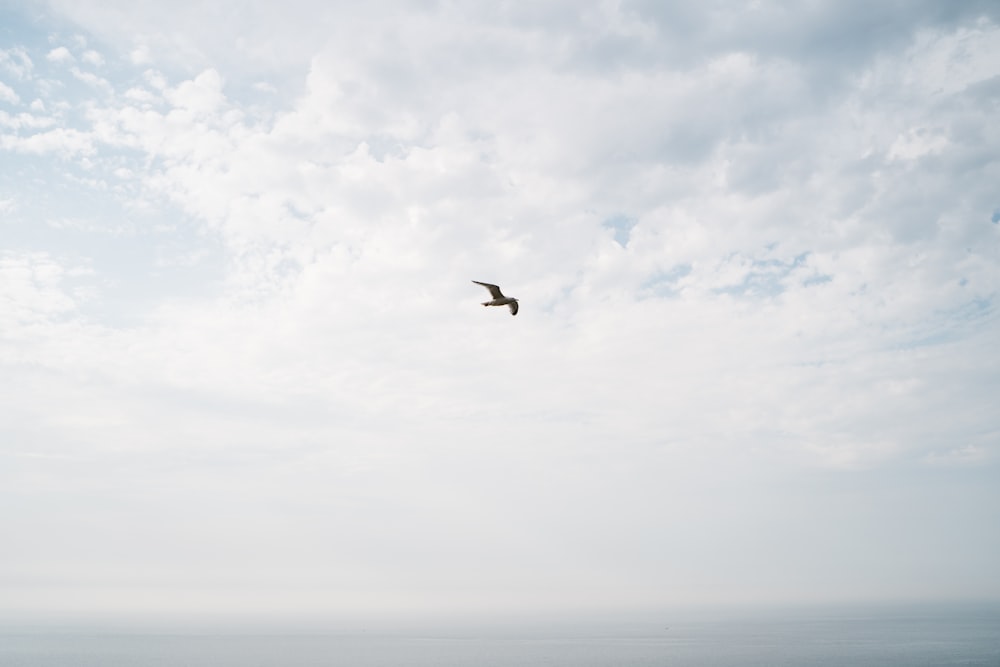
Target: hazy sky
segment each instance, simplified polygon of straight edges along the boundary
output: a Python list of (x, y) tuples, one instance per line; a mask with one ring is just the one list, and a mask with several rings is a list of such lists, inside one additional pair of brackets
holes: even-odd
[[(1000, 598), (1000, 6), (995, 2), (437, 2), (54, 0), (0, 5), (0, 616), (187, 612), (400, 613), (640, 609), (731, 602)], [(521, 304), (519, 316), (478, 306), (488, 296), (472, 279), (498, 283)]]

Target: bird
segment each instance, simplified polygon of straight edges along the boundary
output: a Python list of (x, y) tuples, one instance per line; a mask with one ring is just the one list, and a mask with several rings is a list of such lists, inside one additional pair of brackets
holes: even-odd
[(473, 280), (472, 282), (476, 284), (481, 285), (488, 289), (493, 299), (482, 303), (483, 306), (508, 306), (511, 312), (512, 316), (516, 316), (518, 312), (518, 299), (504, 296), (497, 285)]

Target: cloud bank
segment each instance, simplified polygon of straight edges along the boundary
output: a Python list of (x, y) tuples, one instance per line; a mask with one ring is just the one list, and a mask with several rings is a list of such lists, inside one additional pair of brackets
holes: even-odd
[[(997, 596), (998, 353), (1000, 135), (993, 122), (1000, 99), (1000, 17), (992, 3), (810, 4), (547, 3), (531, 8), (468, 9), (447, 4), (267, 5), (49, 2), (12, 14), (0, 57), (0, 230), (0, 312), (2, 524), (15, 546), (4, 555), (3, 613), (239, 611), (246, 608), (307, 612), (650, 608), (678, 603)], [(518, 318), (478, 307), (482, 291), (470, 279), (497, 282), (522, 301)]]

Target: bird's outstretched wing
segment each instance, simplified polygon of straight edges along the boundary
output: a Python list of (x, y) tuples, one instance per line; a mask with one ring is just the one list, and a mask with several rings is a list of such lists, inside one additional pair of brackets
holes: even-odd
[(505, 298), (500, 289), (497, 285), (487, 283), (473, 280), (472, 282), (483, 286), (487, 288), (493, 297), (494, 299)]
[(516, 316), (518, 312), (518, 302), (516, 301), (512, 301), (512, 302), (508, 304), (508, 306), (511, 312), (512, 316)]

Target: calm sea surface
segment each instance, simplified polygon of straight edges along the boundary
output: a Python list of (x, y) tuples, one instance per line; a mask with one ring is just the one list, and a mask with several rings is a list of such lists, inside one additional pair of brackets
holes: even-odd
[(666, 624), (645, 622), (543, 627), (395, 633), (391, 634), (269, 634), (188, 632), (175, 634), (149, 632), (53, 631), (40, 628), (0, 629), (0, 667), (351, 667), (430, 666), (617, 667), (668, 665), (699, 667), (724, 666), (812, 667), (825, 666), (979, 666), (1000, 667), (1000, 606), (956, 609), (849, 612), (742, 613), (694, 620), (677, 613), (666, 615)]

